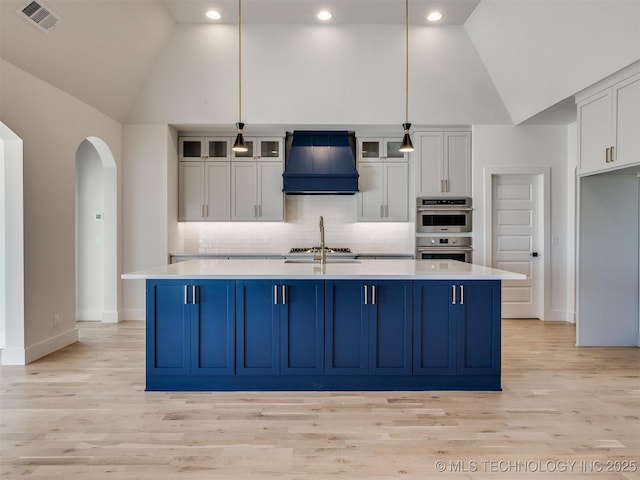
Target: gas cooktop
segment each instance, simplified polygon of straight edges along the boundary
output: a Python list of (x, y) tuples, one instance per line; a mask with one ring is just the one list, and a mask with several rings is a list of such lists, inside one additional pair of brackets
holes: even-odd
[[(321, 246), (313, 246), (315, 247), (295, 248), (291, 248), (289, 253), (296, 254), (313, 254), (321, 252)], [(332, 247), (325, 247), (325, 252), (328, 254), (350, 254), (352, 253), (350, 248), (340, 247), (336, 248)]]

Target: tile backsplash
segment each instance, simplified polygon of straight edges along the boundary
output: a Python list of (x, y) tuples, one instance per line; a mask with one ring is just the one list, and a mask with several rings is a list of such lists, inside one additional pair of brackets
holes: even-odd
[(210, 253), (283, 253), (294, 247), (309, 247), (319, 244), (319, 216), (324, 216), (326, 244), (332, 247), (348, 247), (359, 253), (406, 253), (413, 254), (415, 230), (414, 224), (410, 222), (379, 223), (375, 222), (357, 222), (357, 195), (287, 195), (285, 199), (285, 222), (186, 222), (178, 224), (176, 243), (183, 244), (182, 248), (173, 247), (171, 253), (199, 254)]

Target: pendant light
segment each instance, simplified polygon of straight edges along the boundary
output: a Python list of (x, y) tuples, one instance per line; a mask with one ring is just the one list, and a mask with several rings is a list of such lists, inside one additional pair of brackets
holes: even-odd
[(402, 124), (404, 133), (401, 145), (399, 149), (400, 152), (413, 152), (414, 150), (409, 131), (410, 131), (411, 125), (408, 120), (408, 107), (409, 103), (408, 99), (409, 93), (409, 23), (408, 4), (408, 0), (405, 0), (405, 123)]
[(234, 143), (231, 149), (235, 152), (243, 153), (248, 151), (248, 148), (245, 143), (243, 133), (244, 124), (242, 121), (242, 26), (242, 17), (241, 0), (238, 0), (238, 106), (239, 110), (238, 121), (236, 124), (237, 131), (237, 135)]

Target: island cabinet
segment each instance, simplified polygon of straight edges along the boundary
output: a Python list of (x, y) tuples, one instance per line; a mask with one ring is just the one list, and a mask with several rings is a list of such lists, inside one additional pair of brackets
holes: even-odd
[(170, 280), (149, 281), (147, 283), (147, 329), (146, 333), (147, 351), (147, 382), (154, 383), (153, 377), (173, 377), (172, 383), (177, 388), (188, 387), (180, 379), (201, 375), (214, 376), (234, 374), (234, 282), (213, 280), (200, 281)]
[(323, 373), (324, 349), (324, 281), (270, 281), (249, 280), (237, 282), (236, 293), (236, 375), (272, 376), (277, 375), (317, 375)]
[(326, 311), (325, 330), (327, 350), (326, 371), (327, 375), (411, 375), (411, 347), (412, 293), (411, 282), (389, 281), (361, 282), (363, 281), (326, 281)]
[(476, 376), (478, 380), (492, 382), (492, 378), (499, 383), (501, 355), (500, 281), (465, 281), (461, 282), (441, 281), (419, 281), (414, 283), (414, 346), (413, 369), (414, 375), (465, 375)]
[(241, 279), (231, 280), (147, 279), (147, 390), (210, 390), (214, 391), (279, 390), (500, 390), (500, 280), (457, 280), (357, 279)]

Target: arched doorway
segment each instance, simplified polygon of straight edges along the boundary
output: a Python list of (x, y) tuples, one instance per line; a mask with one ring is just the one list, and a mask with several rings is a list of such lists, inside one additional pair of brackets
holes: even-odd
[(117, 235), (117, 186), (116, 163), (110, 150), (104, 141), (96, 137), (87, 137), (76, 150), (76, 320), (90, 320), (111, 323), (118, 322), (118, 286)]

